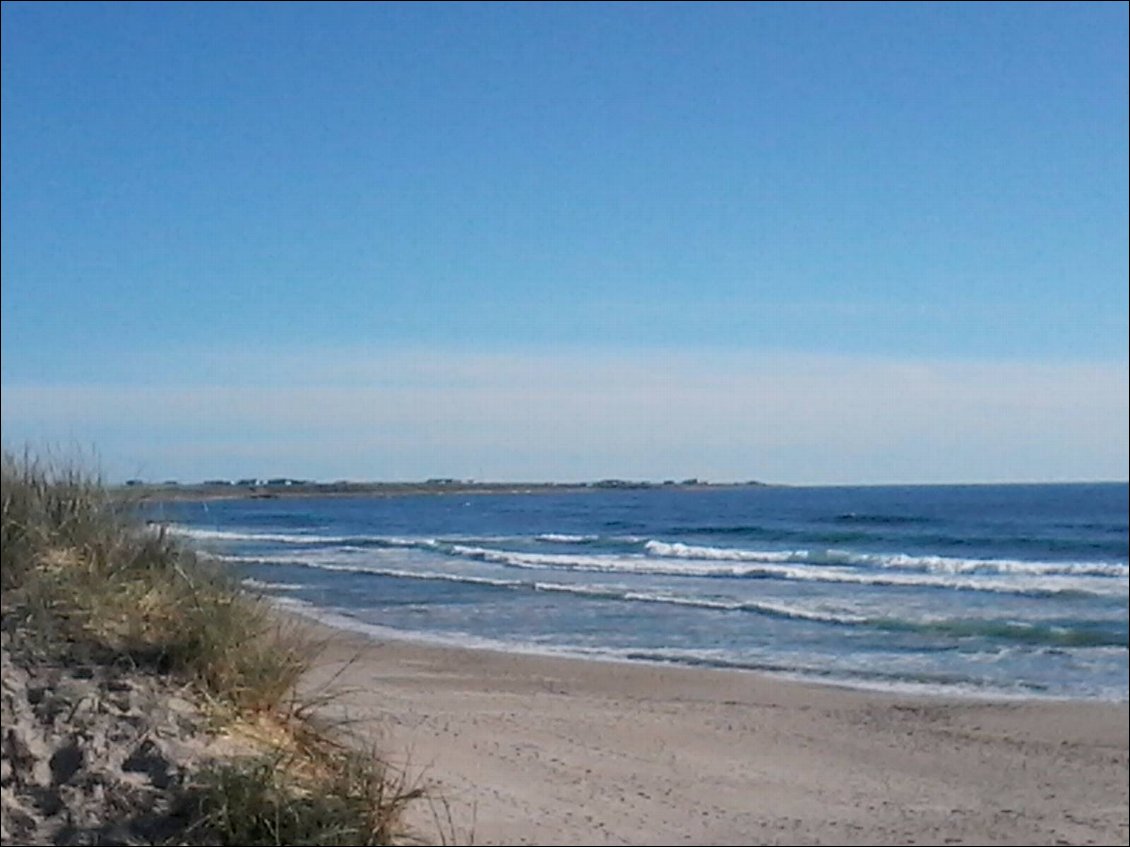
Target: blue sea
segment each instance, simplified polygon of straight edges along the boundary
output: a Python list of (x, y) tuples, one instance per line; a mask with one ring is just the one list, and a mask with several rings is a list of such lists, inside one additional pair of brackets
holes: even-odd
[(1128, 485), (1112, 484), (793, 488), (789, 487), (594, 489), (566, 493), (478, 494), (243, 500), (161, 504), (152, 513), (233, 571), (246, 585), (293, 609), (379, 638), (393, 634), (468, 646), (754, 671), (841, 685), (960, 696), (1128, 699)]

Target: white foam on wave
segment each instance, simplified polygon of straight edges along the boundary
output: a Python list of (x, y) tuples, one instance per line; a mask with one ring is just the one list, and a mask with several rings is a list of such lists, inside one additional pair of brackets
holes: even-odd
[(435, 538), (374, 535), (356, 535), (352, 536), (223, 530), (201, 529), (172, 524), (168, 526), (170, 532), (200, 541), (233, 542), (253, 542), (283, 544), (299, 546), (336, 546), (349, 545), (356, 549), (364, 549), (365, 545), (381, 547), (434, 549), (439, 542)]
[(317, 553), (283, 552), (260, 555), (226, 554), (209, 554), (210, 558), (216, 561), (234, 564), (282, 565), (290, 565), (320, 569), (326, 569), (332, 565), (360, 560), (359, 551), (351, 553), (347, 550), (340, 550), (331, 552)]
[(740, 611), (767, 614), (772, 616), (826, 623), (862, 623), (868, 621), (864, 616), (842, 613), (836, 613), (780, 603), (743, 601), (704, 597), (693, 597), (664, 592), (645, 592), (630, 590), (623, 586), (594, 586), (565, 583), (534, 582), (527, 585), (538, 590), (591, 596), (606, 599), (680, 606), (725, 611)]
[(182, 536), (204, 541), (241, 541), (270, 542), (292, 544), (327, 544), (344, 543), (350, 540), (347, 536), (326, 536), (302, 534), (266, 533), (226, 530), (215, 530), (194, 528), (177, 525), (169, 525), (169, 531)]
[[(358, 563), (336, 562), (306, 563), (309, 566), (321, 570), (427, 581), (443, 581), (463, 584), (568, 594), (590, 598), (661, 604), (726, 611), (742, 611), (816, 622), (860, 624), (869, 620), (865, 616), (817, 609), (797, 605), (757, 601), (743, 601), (712, 597), (695, 597), (666, 592), (651, 592), (635, 590), (625, 585), (568, 583), (533, 580), (506, 579), (433, 571), (417, 571)], [(243, 584), (263, 590), (298, 590), (306, 586), (248, 579)], [(238, 561), (263, 563), (263, 560), (240, 557)], [(236, 557), (225, 557), (229, 561)]]
[(951, 574), (1001, 574), (1130, 577), (1130, 567), (1126, 563), (1085, 561), (1047, 562), (993, 559), (972, 559), (938, 556), (914, 556), (906, 554), (872, 554), (833, 549), (819, 551), (801, 550), (772, 551), (690, 545), (684, 543), (649, 540), (644, 546), (646, 552), (654, 557), (712, 561), (777, 562), (856, 565)]
[(244, 587), (257, 591), (298, 591), (309, 587), (303, 584), (279, 582), (260, 580), (253, 578), (246, 578), (240, 581)]
[(650, 540), (645, 543), (644, 548), (649, 555), (660, 558), (668, 558), (715, 561), (763, 562), (765, 563), (807, 561), (807, 551), (759, 551), (740, 549), (690, 545), (684, 543)]
[[(543, 571), (564, 571), (680, 577), (770, 579), (797, 582), (966, 590), (1007, 594), (1051, 595), (1071, 593), (1120, 597), (1129, 594), (1126, 582), (1103, 577), (1051, 574), (1043, 576), (966, 574), (892, 569), (864, 570), (857, 567), (808, 564), (801, 562), (767, 562), (696, 559), (664, 559), (639, 554), (599, 555), (527, 553), (461, 545), (450, 545), (444, 548), (448, 554), (512, 568)], [(225, 554), (214, 556), (219, 560), (234, 563), (294, 565), (329, 570), (394, 575), (379, 564), (379, 551), (370, 548), (346, 546), (333, 551), (281, 552), (277, 554), (244, 556)]]
[(610, 554), (581, 554), (520, 552), (460, 544), (452, 544), (448, 549), (454, 554), (468, 558), (507, 565), (518, 566), (553, 568), (606, 570), (615, 568), (615, 563), (632, 557)]
[(1130, 577), (1130, 568), (1127, 564), (1114, 562), (1076, 561), (1051, 562), (992, 559), (968, 559), (938, 556), (914, 556), (903, 554), (884, 555), (874, 554), (847, 554), (852, 561), (880, 567), (958, 574), (993, 573), (1004, 574), (1039, 575), (1094, 576), (1121, 578)]
[(727, 611), (738, 611), (758, 613), (778, 617), (821, 623), (853, 624), (866, 623), (868, 619), (864, 616), (846, 613), (835, 613), (789, 604), (758, 601), (733, 601), (705, 598), (692, 598), (669, 594), (638, 592), (624, 593), (624, 599), (712, 609)]
[(340, 556), (333, 558), (319, 558), (315, 559), (295, 554), (287, 555), (268, 557), (228, 555), (215, 556), (215, 560), (235, 564), (248, 564), (269, 565), (274, 564), (303, 566), (314, 569), (342, 573), (365, 574), (398, 578), (442, 580), (461, 583), (489, 585), (499, 587), (518, 587), (524, 584), (519, 580), (498, 579), (461, 574), (407, 570), (402, 568), (383, 567), (354, 557)]
[[(847, 625), (881, 623), (887, 614), (863, 614), (860, 609), (830, 608), (827, 603), (818, 601), (814, 604), (758, 600), (740, 600), (716, 596), (695, 596), (660, 590), (642, 591), (625, 584), (594, 584), (499, 578), (450, 572), (383, 567), (368, 562), (334, 562), (306, 563), (309, 567), (334, 572), (365, 574), (375, 576), (424, 581), (437, 581), (515, 590), (539, 591), (566, 594), (598, 600), (650, 603), (721, 611), (746, 612), (796, 620)], [(918, 621), (906, 620), (908, 626), (946, 623), (948, 618), (927, 615)], [(1030, 626), (1036, 625), (1023, 621), (1017, 625)], [(272, 587), (272, 583), (258, 583), (266, 588)]]
[(883, 571), (866, 571), (851, 567), (813, 564), (804, 559), (788, 558), (796, 555), (796, 551), (771, 551), (762, 558), (753, 559), (752, 555), (763, 555), (755, 551), (734, 551), (750, 555), (745, 558), (716, 558), (680, 557), (673, 559), (639, 555), (577, 555), (526, 553), (453, 545), (452, 551), (467, 557), (519, 568), (554, 569), (675, 576), (769, 578), (803, 582), (820, 582), (880, 586), (932, 587), (1016, 594), (1047, 594), (1078, 593), (1106, 596), (1120, 596), (1127, 593), (1127, 584), (1100, 577), (1059, 574), (1032, 576), (1011, 575), (1004, 579), (994, 579), (978, 574), (960, 574), (889, 570)]
[[(1103, 577), (1127, 580), (1130, 588), (1130, 563), (1103, 561), (1034, 561), (966, 558), (929, 555), (862, 553), (836, 549), (761, 550), (700, 545), (625, 537), (625, 541), (643, 542), (643, 551), (647, 558), (657, 560), (671, 559), (687, 562), (730, 562), (760, 564), (792, 564), (854, 566), (949, 575), (966, 575)], [(607, 554), (524, 553), (424, 537), (382, 536), (347, 536), (206, 529), (170, 524), (169, 531), (197, 540), (225, 542), (259, 542), (306, 546), (348, 546), (354, 549), (364, 549), (368, 546), (433, 550), (510, 565), (605, 569), (622, 568), (639, 571), (674, 575), (683, 572), (679, 567), (656, 566), (650, 571), (626, 564), (639, 556)], [(581, 544), (599, 540), (600, 536), (562, 533), (542, 533), (533, 538), (544, 543)], [(694, 575), (740, 576), (749, 574), (740, 571), (687, 566), (685, 572)], [(480, 542), (492, 539), (473, 539)]]
[(437, 540), (433, 538), (418, 537), (420, 538), (393, 536), (367, 536), (359, 538), (355, 537), (347, 539), (348, 542), (368, 541), (376, 543), (382, 546), (410, 548), (431, 548), (437, 544)]

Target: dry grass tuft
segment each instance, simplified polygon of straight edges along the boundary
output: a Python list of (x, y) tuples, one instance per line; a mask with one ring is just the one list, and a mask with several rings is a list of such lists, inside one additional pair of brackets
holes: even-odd
[(389, 844), (405, 834), (399, 824), (406, 804), (424, 795), (422, 790), (408, 785), (403, 774), (395, 773), (380, 764), (375, 754), (366, 754), (352, 748), (327, 742), (324, 738), (314, 745), (284, 741), (263, 755), (242, 757), (203, 773), (199, 782), (199, 826), (228, 844), (253, 845), (368, 845)]

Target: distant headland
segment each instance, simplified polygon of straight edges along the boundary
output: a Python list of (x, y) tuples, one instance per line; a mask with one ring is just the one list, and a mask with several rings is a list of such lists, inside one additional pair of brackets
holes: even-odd
[(712, 482), (696, 478), (658, 482), (611, 478), (594, 481), (561, 483), (551, 482), (490, 482), (452, 478), (432, 478), (421, 481), (380, 481), (359, 482), (342, 480), (329, 482), (281, 477), (273, 478), (210, 479), (198, 482), (128, 480), (119, 490), (147, 500), (269, 499), (287, 497), (310, 497), (439, 495), (571, 493), (588, 491), (665, 489), (696, 490), (756, 487), (768, 486), (765, 482), (753, 480), (742, 482)]

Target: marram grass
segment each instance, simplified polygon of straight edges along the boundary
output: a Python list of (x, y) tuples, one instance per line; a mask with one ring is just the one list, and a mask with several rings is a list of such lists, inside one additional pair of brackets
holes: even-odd
[(271, 741), (260, 740), (250, 753), (212, 764), (191, 785), (189, 831), (208, 843), (251, 845), (363, 845), (391, 843), (399, 830), (403, 806), (421, 794), (384, 766), (376, 755), (339, 743), (311, 721), (311, 704), (298, 701), (294, 687), (309, 665), (312, 650), (297, 635), (285, 633), (267, 605), (160, 528), (145, 524), (133, 503), (116, 494), (78, 464), (4, 452), (2, 462), (0, 560), (3, 625), (29, 653), (54, 660), (119, 663), (188, 683), (212, 712), (228, 724), (266, 720), (281, 729)]

